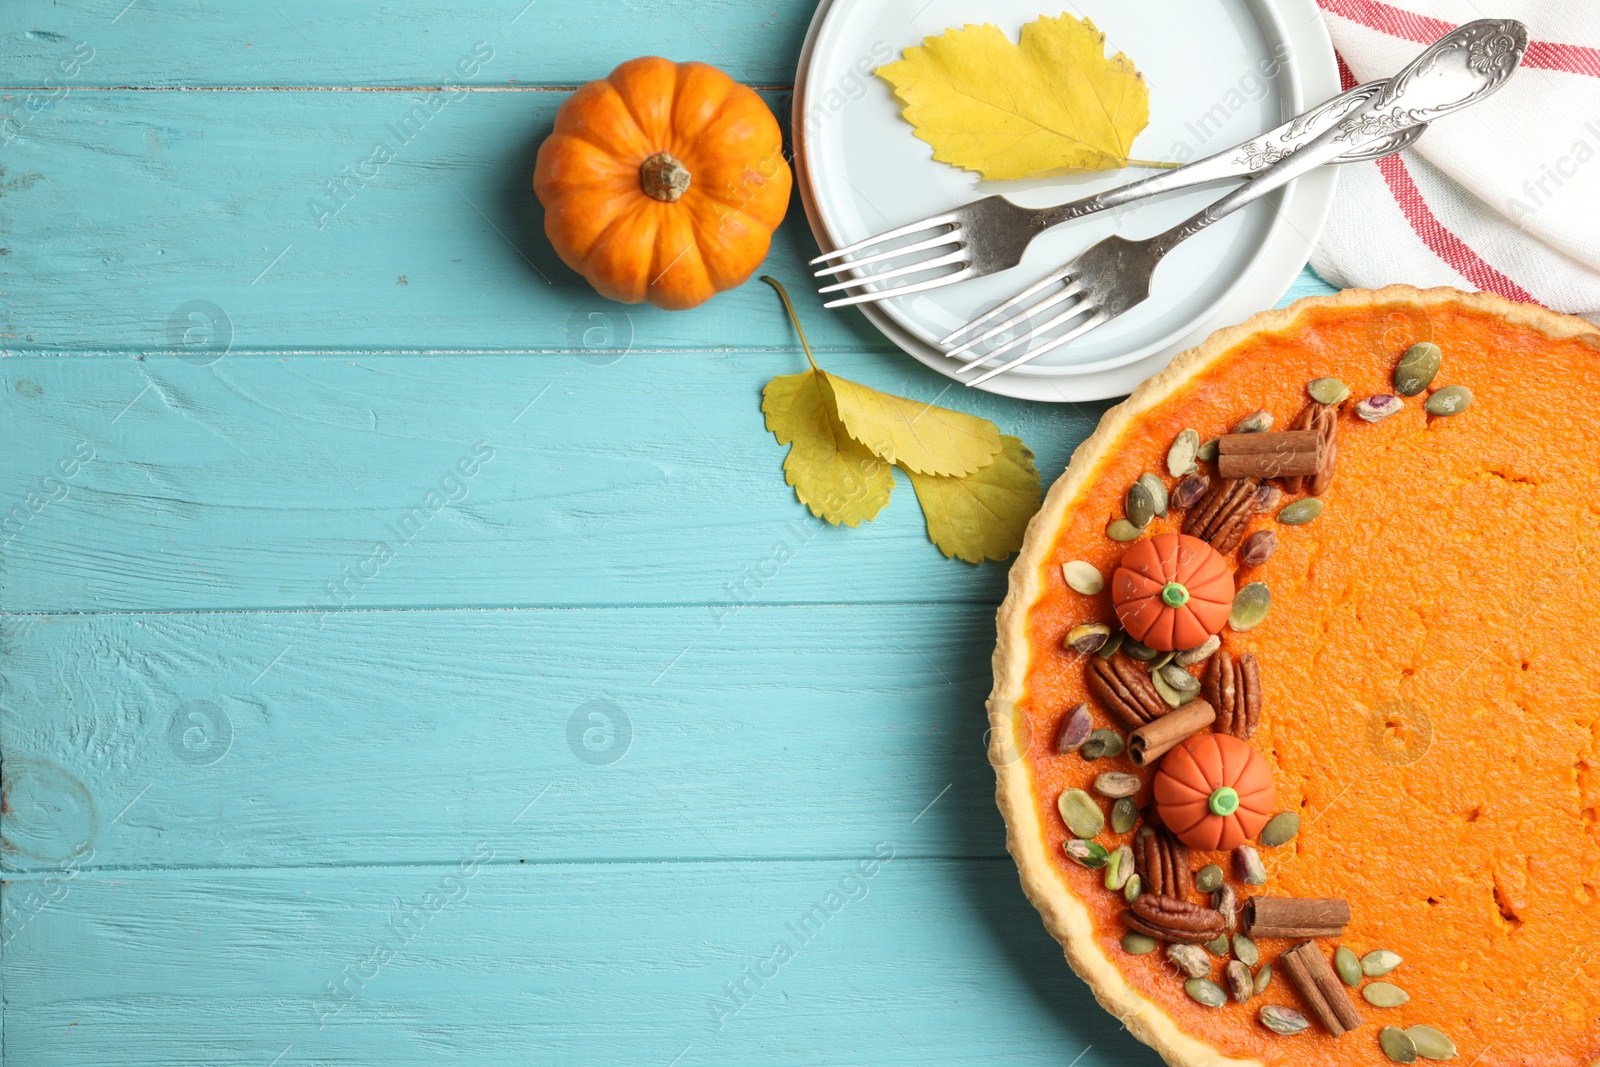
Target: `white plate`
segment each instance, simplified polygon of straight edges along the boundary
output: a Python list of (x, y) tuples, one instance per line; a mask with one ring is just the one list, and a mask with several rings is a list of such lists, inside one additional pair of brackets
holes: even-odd
[[(830, 249), (995, 191), (1029, 206), (1058, 203), (1132, 180), (1148, 171), (1132, 170), (1034, 181), (980, 182), (975, 175), (931, 160), (931, 148), (914, 136), (888, 86), (871, 71), (924, 37), (967, 22), (992, 21), (1014, 39), (1021, 25), (1047, 12), (1033, 0), (825, 0), (813, 20), (797, 73), (793, 120), (797, 170), (803, 204), (820, 246)], [(1313, 0), (1091, 0), (1085, 14), (1106, 34), (1109, 48), (1132, 56), (1151, 86), (1151, 122), (1133, 146), (1139, 156), (1184, 161), (1208, 155), (1260, 133), (1340, 91), (1331, 45)], [(1156, 272), (1150, 300), (1119, 319), (980, 388), (1028, 399), (1064, 401), (1105, 398), (1126, 392), (1206, 334), (1275, 303), (1302, 269), (1332, 203), (1335, 174), (1327, 167), (1246, 208), (1181, 245)], [(936, 340), (1112, 232), (1146, 237), (1178, 222), (1221, 195), (1227, 186), (1214, 184), (1070, 223), (1036, 239), (1020, 267), (981, 279), (861, 308), (871, 322), (907, 353), (948, 376), (959, 366), (940, 351)]]

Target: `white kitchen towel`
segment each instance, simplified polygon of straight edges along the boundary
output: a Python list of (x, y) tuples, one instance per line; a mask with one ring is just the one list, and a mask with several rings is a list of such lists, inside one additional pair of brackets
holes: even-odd
[(1333, 285), (1371, 287), (1397, 282), (1484, 290), (1600, 321), (1600, 0), (1404, 0), (1404, 7), (1371, 0), (1319, 0), (1348, 85), (1390, 76), (1427, 44), (1462, 23), (1485, 17), (1516, 18), (1529, 26), (1530, 46), (1519, 70), (1499, 93), (1469, 110), (1437, 122), (1412, 149), (1379, 161), (1342, 166), (1334, 209), (1312, 258), (1312, 267)]

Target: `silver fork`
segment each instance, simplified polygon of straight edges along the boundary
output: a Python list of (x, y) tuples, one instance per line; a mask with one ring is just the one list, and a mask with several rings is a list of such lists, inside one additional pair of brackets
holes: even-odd
[[(1234, 148), (1187, 165), (1063, 205), (1038, 209), (1024, 208), (997, 194), (893, 229), (814, 258), (811, 265), (829, 263), (814, 273), (818, 278), (856, 272), (857, 276), (819, 289), (822, 295), (938, 270), (942, 273), (891, 288), (865, 291), (826, 302), (829, 308), (869, 302), (933, 289), (1017, 266), (1034, 237), (1056, 225), (1163, 193), (1229, 178), (1247, 177), (1266, 168), (1364, 106), (1382, 89), (1384, 82), (1372, 82), (1351, 89), (1263, 135)], [(1416, 126), (1395, 134), (1393, 149), (1375, 143), (1353, 150), (1342, 162), (1376, 158), (1416, 140), (1426, 126)], [(897, 247), (894, 242), (919, 235), (928, 230), (931, 235)], [(892, 262), (911, 254), (919, 260), (889, 267)], [(876, 272), (860, 273), (862, 267), (884, 264)]]
[[(1067, 343), (1136, 306), (1148, 297), (1151, 277), (1162, 257), (1195, 233), (1301, 175), (1375, 140), (1390, 142), (1396, 132), (1456, 112), (1495, 92), (1515, 70), (1528, 44), (1525, 26), (1513, 20), (1481, 20), (1461, 26), (1440, 38), (1391, 79), (1360, 113), (1351, 115), (1191, 218), (1164, 232), (1140, 241), (1113, 235), (1096, 244), (1057, 271), (942, 339), (941, 346), (1062, 281), (1065, 285), (946, 354), (954, 356), (1060, 305), (1073, 301), (1049, 319), (964, 364), (958, 375), (1022, 346), (1023, 353), (964, 383), (972, 387)], [(1029, 348), (1033, 341), (1080, 315), (1087, 318), (1037, 348)]]

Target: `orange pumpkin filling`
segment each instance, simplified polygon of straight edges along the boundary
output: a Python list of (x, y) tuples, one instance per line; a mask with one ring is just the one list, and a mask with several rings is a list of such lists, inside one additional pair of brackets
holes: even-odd
[[(1464, 1065), (1587, 1067), (1600, 1057), (1600, 639), (1587, 613), (1600, 604), (1600, 351), (1586, 338), (1559, 340), (1462, 305), (1308, 309), (1281, 332), (1253, 335), (1134, 423), (1103, 457), (1041, 564), (1042, 595), (1028, 613), (1027, 752), (1048, 855), (1090, 911), (1098, 944), (1136, 990), (1223, 1054), (1275, 1064), (1384, 1064), (1379, 1028), (1427, 1024), (1451, 1036)], [(1244, 633), (1220, 627), (1225, 649), (1258, 659), (1263, 697), (1260, 725), (1249, 741), (1276, 780), (1276, 810), (1300, 813), (1300, 834), (1285, 846), (1261, 850), (1269, 881), (1242, 892), (1348, 900), (1354, 917), (1338, 942), (1358, 954), (1390, 949), (1404, 962), (1385, 978), (1410, 995), (1404, 1006), (1379, 1009), (1356, 997), (1364, 1025), (1337, 1039), (1317, 1027), (1283, 1037), (1257, 1023), (1257, 1010), (1271, 1003), (1311, 1012), (1281, 973), (1250, 1002), (1209, 1009), (1193, 1001), (1162, 951), (1137, 956), (1121, 951), (1123, 898), (1062, 853), (1069, 834), (1055, 808), (1061, 790), (1088, 788), (1103, 771), (1141, 772), (1125, 756), (1091, 761), (1055, 751), (1056, 730), (1072, 707), (1087, 700), (1098, 726), (1126, 731), (1086, 689), (1087, 656), (1062, 648), (1074, 625), (1118, 622), (1114, 578), (1095, 596), (1068, 589), (1060, 566), (1084, 559), (1110, 578), (1137, 548), (1107, 538), (1128, 486), (1149, 470), (1172, 484), (1162, 464), (1169, 444), (1189, 426), (1207, 440), (1259, 407), (1287, 427), (1304, 406), (1306, 382), (1335, 375), (1352, 389), (1339, 425), (1336, 474), (1314, 522), (1290, 527), (1258, 515), (1248, 530), (1275, 529), (1280, 546), (1263, 565), (1238, 570), (1233, 583), (1266, 582), (1273, 598), (1266, 621)], [(1414, 338), (1440, 345), (1444, 363), (1431, 388), (1469, 386), (1472, 405), (1449, 418), (1428, 415), (1425, 394), (1406, 398), (1400, 412), (1371, 425), (1354, 417), (1356, 400), (1393, 391), (1394, 364)], [(1203, 822), (1213, 782), (1200, 765), (1173, 767), (1172, 801)], [(1150, 580), (1141, 590), (1147, 610), (1177, 612)], [(1146, 537), (1177, 532), (1181, 513), (1154, 519)], [(1293, 941), (1262, 940), (1261, 960), (1272, 963)], [(1192, 865), (1229, 864), (1228, 853), (1195, 851)], [(1146, 771), (1138, 805), (1150, 805), (1156, 776)], [(1133, 832), (1100, 836), (1107, 849), (1133, 842)]]

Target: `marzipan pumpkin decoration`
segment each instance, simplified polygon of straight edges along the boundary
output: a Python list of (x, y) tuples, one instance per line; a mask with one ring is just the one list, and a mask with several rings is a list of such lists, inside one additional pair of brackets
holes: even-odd
[(1264, 758), (1248, 743), (1226, 734), (1203, 733), (1192, 736), (1166, 754), (1154, 779), (1153, 796), (1160, 820), (1186, 845), (1197, 850), (1230, 850), (1255, 838), (1273, 814), (1277, 798), (1272, 772)]
[(759, 95), (707, 64), (646, 57), (622, 63), (606, 78), (583, 85), (558, 111), (553, 134), (539, 148), (533, 186), (545, 212), (545, 232), (560, 257), (604, 296), (627, 304), (645, 301), (667, 309), (688, 309), (746, 281), (767, 255), (772, 233), (786, 212), (792, 182), (778, 124)]
[(1186, 650), (1198, 646), (1222, 629), (1229, 617), (1235, 592), (1231, 571), (1222, 556), (1203, 540), (1185, 534), (1165, 533), (1137, 543), (1126, 551), (1112, 578), (1112, 597), (1118, 617), (1128, 636), (1158, 651)]

